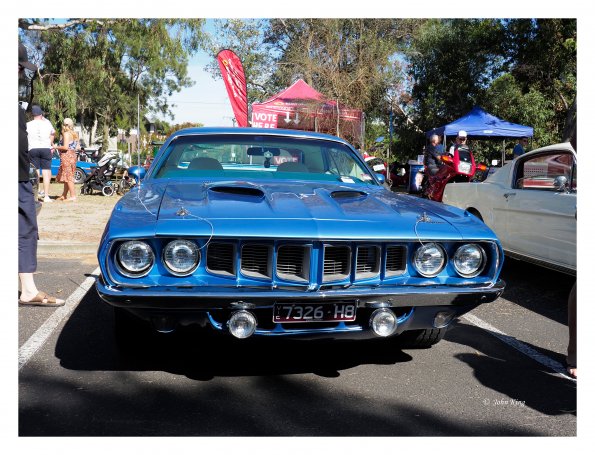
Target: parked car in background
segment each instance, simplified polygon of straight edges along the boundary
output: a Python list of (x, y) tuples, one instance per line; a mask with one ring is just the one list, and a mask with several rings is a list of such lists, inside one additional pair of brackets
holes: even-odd
[[(97, 165), (97, 164), (93, 162), (81, 161), (76, 161), (75, 179), (75, 183), (79, 184), (84, 182), (86, 178), (92, 171)], [(51, 169), (52, 174), (52, 178), (56, 178), (60, 164), (60, 156), (58, 151), (54, 150), (52, 154)]]
[(562, 143), (534, 150), (519, 157), (496, 171), (481, 183), (464, 183), (448, 184), (445, 189), (443, 202), (467, 210), (482, 220), (496, 233), (507, 255), (571, 274), (576, 274), (577, 173), (577, 159), (575, 151), (569, 143)]
[(387, 167), (385, 162), (380, 158), (372, 156), (368, 156), (364, 158), (366, 163), (374, 173), (381, 174), (387, 177)]
[(141, 318), (160, 332), (169, 332), (182, 325), (198, 324), (215, 332), (241, 339), (250, 337), (339, 338), (383, 338), (417, 347), (429, 347), (442, 339), (451, 320), (480, 304), (495, 300), (503, 292), (504, 284), (499, 278), (503, 253), (495, 234), (475, 217), (466, 216), (462, 210), (386, 189), (358, 152), (348, 142), (333, 136), (293, 130), (245, 128), (193, 128), (178, 131), (168, 138), (137, 190), (125, 194), (113, 210), (97, 252), (102, 273), (95, 284), (101, 298), (114, 307), (116, 336), (122, 348), (138, 336)]

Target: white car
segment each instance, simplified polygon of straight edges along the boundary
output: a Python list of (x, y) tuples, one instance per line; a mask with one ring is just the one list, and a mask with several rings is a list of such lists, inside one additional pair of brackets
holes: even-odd
[(482, 220), (497, 234), (507, 255), (570, 274), (576, 275), (577, 171), (577, 154), (569, 143), (562, 143), (534, 150), (517, 158), (492, 174), (483, 183), (454, 183), (446, 185), (443, 198), (444, 203), (465, 209)]

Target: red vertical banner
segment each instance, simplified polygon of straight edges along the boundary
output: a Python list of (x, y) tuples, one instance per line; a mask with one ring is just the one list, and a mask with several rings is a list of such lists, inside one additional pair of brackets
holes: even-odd
[(226, 49), (221, 51), (217, 54), (217, 58), (220, 69), (232, 107), (238, 126), (243, 127), (248, 126), (248, 107), (246, 82), (242, 64), (238, 56), (231, 50)]

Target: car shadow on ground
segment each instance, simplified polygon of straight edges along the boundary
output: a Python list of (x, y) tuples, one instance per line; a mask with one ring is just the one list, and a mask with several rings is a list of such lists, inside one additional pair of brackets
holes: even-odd
[[(58, 375), (45, 374), (37, 369), (24, 369), (20, 374), (19, 436), (173, 436), (360, 436), (543, 435), (543, 430), (513, 426), (493, 412), (479, 419), (472, 413), (460, 416), (447, 407), (420, 405), (415, 396), (405, 395), (398, 382), (385, 384), (383, 389), (371, 393), (365, 391), (376, 383), (360, 384), (364, 376), (339, 383), (333, 379), (347, 369), (364, 364), (391, 365), (411, 361), (412, 357), (387, 343), (357, 342), (288, 342), (281, 340), (243, 340), (249, 343), (227, 338), (214, 338), (192, 331), (186, 331), (172, 337), (146, 339), (138, 353), (129, 359), (118, 356), (113, 330), (113, 312), (91, 289), (72, 314), (59, 335), (55, 353), (65, 371)], [(161, 371), (186, 376), (190, 381), (162, 378), (156, 373)], [(313, 380), (311, 373), (322, 377)], [(92, 375), (84, 371), (99, 372)], [(415, 393), (428, 393), (421, 389)]]
[(239, 340), (192, 326), (183, 328), (171, 334), (160, 334), (150, 331), (130, 350), (122, 351), (118, 349), (114, 332), (114, 318), (113, 309), (99, 299), (95, 290), (91, 289), (82, 300), (66, 323), (59, 336), (56, 347), (56, 354), (64, 368), (75, 370), (88, 370), (163, 371), (205, 381), (221, 376), (252, 376), (312, 373), (326, 377), (337, 377), (340, 371), (364, 364), (378, 364), (389, 365), (409, 361), (413, 358), (396, 347), (394, 343), (387, 340), (344, 341), (316, 340), (253, 339)]
[[(576, 277), (525, 262), (506, 257), (500, 277), (506, 282), (506, 287), (502, 298), (562, 324), (567, 324), (567, 303), (569, 292), (576, 281)], [(539, 288), (539, 293), (534, 292)]]
[[(577, 402), (577, 393), (576, 382), (555, 375), (553, 371), (506, 345), (482, 329), (474, 326), (456, 322), (447, 333), (446, 340), (473, 348), (476, 353), (462, 353), (454, 355), (457, 359), (473, 368), (475, 377), (484, 386), (494, 391), (494, 395), (486, 398), (489, 402), (488, 406), (499, 405), (493, 400), (504, 399), (513, 399), (546, 415), (576, 414)], [(559, 354), (525, 343), (530, 347), (543, 353), (552, 358), (559, 357)], [(505, 359), (502, 354), (503, 346), (507, 348)]]

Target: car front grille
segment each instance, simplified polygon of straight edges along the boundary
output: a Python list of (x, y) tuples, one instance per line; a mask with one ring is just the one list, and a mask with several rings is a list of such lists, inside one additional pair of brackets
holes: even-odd
[(357, 248), (356, 271), (356, 279), (362, 279), (374, 277), (379, 274), (380, 268), (380, 248), (376, 246), (360, 246)]
[(242, 249), (241, 262), (241, 272), (246, 276), (253, 278), (271, 278), (271, 268), (270, 253), (271, 247), (266, 245), (254, 244), (245, 244)]
[(389, 245), (386, 249), (385, 274), (386, 277), (397, 276), (402, 274), (406, 271), (407, 257), (407, 250), (405, 246), (397, 245)]
[(235, 265), (235, 253), (236, 249), (234, 243), (213, 242), (208, 245), (207, 254), (207, 264), (206, 262), (207, 271), (216, 275), (229, 276), (236, 276)]
[(296, 245), (286, 245), (278, 247), (277, 258), (277, 263), (276, 270), (279, 278), (291, 281), (305, 282), (309, 281), (310, 265), (310, 248), (306, 246)]
[(339, 281), (348, 277), (350, 273), (351, 259), (351, 250), (349, 246), (341, 246), (325, 245), (324, 249), (323, 272), (323, 282)]
[(227, 240), (223, 241), (215, 239), (209, 242), (206, 249), (206, 261), (205, 266), (208, 273), (222, 277), (238, 279), (243, 278), (274, 281), (280, 284), (284, 282), (300, 284), (308, 284), (315, 281), (321, 284), (329, 284), (355, 282), (366, 280), (375, 280), (379, 281), (404, 274), (407, 269), (407, 246), (403, 244), (360, 244), (348, 242), (325, 243), (315, 242), (301, 244), (293, 242), (259, 242)]

